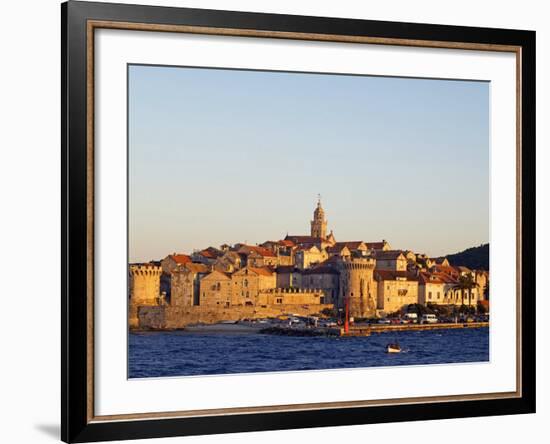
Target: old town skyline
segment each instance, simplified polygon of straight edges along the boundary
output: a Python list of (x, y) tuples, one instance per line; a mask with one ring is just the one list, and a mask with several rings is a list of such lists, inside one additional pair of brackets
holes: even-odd
[(313, 198), (321, 192), (332, 225), (343, 239), (391, 239), (392, 243), (436, 256), (457, 252), (489, 241), (489, 166), (488, 83), (481, 82), (409, 79), (144, 66), (129, 67), (129, 261), (136, 262), (162, 258), (167, 252), (189, 251), (223, 243), (257, 243), (289, 233), (302, 232)]

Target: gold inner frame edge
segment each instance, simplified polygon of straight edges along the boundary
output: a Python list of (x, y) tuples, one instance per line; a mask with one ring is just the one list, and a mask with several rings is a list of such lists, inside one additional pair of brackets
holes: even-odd
[[(521, 228), (522, 224), (521, 203), (521, 172), (522, 135), (521, 130), (522, 114), (521, 101), (522, 95), (521, 60), (522, 46), (476, 43), (371, 37), (259, 30), (125, 22), (121, 21), (87, 20), (87, 130), (87, 293), (87, 415), (88, 423), (98, 422), (207, 416), (223, 416), (227, 415), (331, 409), (336, 408), (352, 408), (412, 404), (421, 402), (432, 403), (517, 398), (522, 396), (521, 303), (522, 299), (521, 288), (522, 277), (521, 272)], [(151, 412), (95, 416), (94, 411), (94, 255), (93, 249), (94, 245), (94, 36), (95, 28), (141, 31), (189, 33), (193, 34), (317, 41), (401, 46), (503, 52), (513, 52), (516, 57), (516, 249), (516, 391), (494, 393), (402, 398), (383, 400), (371, 400), (279, 405), (254, 407), (243, 407), (165, 412)]]

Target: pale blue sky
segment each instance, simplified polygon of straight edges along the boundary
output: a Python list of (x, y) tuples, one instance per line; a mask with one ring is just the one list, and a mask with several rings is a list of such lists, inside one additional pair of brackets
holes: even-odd
[(157, 260), (175, 251), (185, 252), (226, 243), (246, 242), (253, 244), (282, 238), (287, 234), (308, 234), (317, 194), (321, 194), (329, 225), (338, 240), (389, 241), (394, 248), (409, 249), (435, 256), (454, 252), (489, 241), (489, 83), (480, 82), (190, 68), (184, 67), (129, 66), (129, 261)]

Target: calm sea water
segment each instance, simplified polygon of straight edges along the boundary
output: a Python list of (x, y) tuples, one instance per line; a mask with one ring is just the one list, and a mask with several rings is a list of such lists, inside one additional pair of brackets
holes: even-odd
[[(478, 362), (489, 361), (489, 328), (463, 329), (375, 334), (369, 337), (343, 338), (311, 337), (294, 337), (253, 334), (213, 334), (181, 332), (165, 332), (131, 333), (129, 337), (129, 377), (133, 378), (283, 371), (425, 364)], [(398, 354), (385, 353), (385, 345), (398, 340), (403, 351)]]

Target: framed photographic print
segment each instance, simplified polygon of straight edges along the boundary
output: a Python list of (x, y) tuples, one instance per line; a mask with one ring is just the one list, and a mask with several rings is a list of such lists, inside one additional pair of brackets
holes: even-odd
[(62, 440), (76, 442), (358, 424), (535, 412), (535, 32), (525, 31), (70, 1), (62, 5), (62, 351)]

